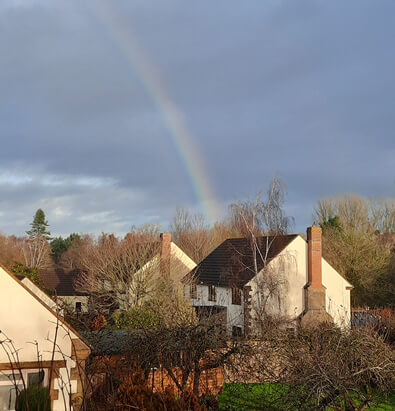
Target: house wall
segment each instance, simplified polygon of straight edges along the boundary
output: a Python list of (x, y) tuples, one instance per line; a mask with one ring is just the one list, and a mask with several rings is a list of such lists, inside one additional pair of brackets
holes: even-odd
[[(241, 327), (244, 331), (244, 311), (242, 305), (238, 305), (232, 304), (232, 289), (223, 287), (216, 287), (216, 301), (209, 301), (208, 296), (209, 298), (208, 285), (197, 285), (197, 299), (190, 299), (192, 307), (193, 306), (222, 306), (227, 308), (227, 324), (226, 324), (228, 333), (231, 334), (232, 332), (232, 327), (235, 326)], [(185, 288), (185, 297), (190, 298), (190, 292), (189, 294), (190, 287), (188, 284)]]
[[(297, 317), (303, 313), (305, 307), (304, 292), (304, 287), (308, 281), (308, 246), (306, 241), (301, 236), (297, 236), (268, 266), (268, 271), (260, 273), (248, 283), (252, 289), (251, 295), (252, 305), (256, 304), (257, 298), (257, 290), (259, 286), (259, 278), (268, 273), (281, 273), (285, 278), (285, 283), (281, 288), (280, 304), (277, 297), (270, 298), (269, 308), (269, 312), (285, 315), (292, 319)], [(326, 290), (326, 310), (332, 317), (336, 325), (343, 327), (348, 327), (350, 323), (350, 289), (346, 289), (352, 286), (332, 267), (322, 258), (322, 282)]]
[[(53, 411), (61, 410), (68, 409), (69, 399), (69, 377), (71, 370), (76, 367), (76, 362), (71, 359), (72, 351), (72, 340), (79, 341), (78, 336), (63, 324), (58, 322), (55, 314), (48, 309), (46, 305), (33, 296), (22, 284), (0, 267), (0, 319), (1, 339), (5, 336), (12, 341), (13, 347), (6, 343), (0, 346), (0, 369), (6, 369), (10, 361), (7, 354), (18, 350), (18, 363), (23, 364), (24, 368), (36, 368), (38, 359), (37, 349), (39, 351), (40, 363), (46, 364), (57, 363), (57, 372), (58, 378), (55, 378), (51, 390), (58, 390), (58, 398), (53, 401)], [(70, 382), (72, 392), (77, 392), (77, 379)], [(56, 341), (58, 346), (52, 359), (53, 348), (56, 331), (57, 335)], [(65, 393), (64, 399), (61, 391)]]
[[(252, 327), (254, 327), (254, 321), (262, 321), (265, 312), (274, 315), (281, 315), (293, 319), (299, 316), (304, 311), (304, 287), (307, 282), (307, 245), (303, 238), (298, 236), (272, 261), (268, 264), (266, 269), (262, 271), (247, 284), (251, 289), (251, 305)], [(266, 296), (262, 297), (261, 289), (264, 290), (267, 288), (266, 284), (271, 276), (272, 279), (270, 285), (272, 289), (270, 296), (266, 299)]]
[(196, 263), (179, 248), (176, 244), (172, 242), (170, 250), (170, 274), (172, 279), (177, 282), (180, 282), (183, 277), (192, 270), (196, 267)]
[(45, 304), (49, 306), (52, 310), (57, 311), (57, 305), (54, 300), (53, 300), (43, 291), (30, 280), (26, 277), (21, 280), (21, 282), (26, 286), (40, 298)]
[(76, 304), (77, 302), (81, 302), (81, 313), (87, 313), (88, 311), (88, 300), (89, 300), (88, 296), (58, 296), (57, 298), (61, 304), (59, 305), (67, 305), (71, 311), (76, 312)]
[(322, 259), (322, 280), (323, 284), (326, 288), (326, 311), (333, 317), (335, 324), (336, 324), (342, 327), (351, 327), (351, 311), (350, 290), (351, 284), (346, 281), (329, 263)]

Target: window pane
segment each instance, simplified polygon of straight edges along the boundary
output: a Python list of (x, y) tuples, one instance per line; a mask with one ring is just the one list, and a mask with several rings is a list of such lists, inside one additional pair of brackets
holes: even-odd
[(6, 374), (1, 374), (0, 372), (0, 382), (9, 382), (18, 381), (22, 378), (21, 377), (19, 373), (20, 372), (15, 372), (14, 375), (12, 373)]
[[(0, 385), (0, 411), (11, 410), (15, 409), (16, 391), (16, 390), (15, 386), (11, 385), (3, 386), (5, 385)], [(18, 389), (21, 390), (23, 389), (23, 386), (18, 386)]]
[(43, 383), (44, 379), (44, 371), (42, 370), (36, 373), (28, 373), (28, 387), (32, 386), (33, 385), (40, 385)]

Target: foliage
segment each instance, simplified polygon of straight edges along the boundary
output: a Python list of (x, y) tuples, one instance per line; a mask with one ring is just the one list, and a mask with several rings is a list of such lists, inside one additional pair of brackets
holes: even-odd
[(58, 237), (54, 238), (50, 243), (51, 247), (51, 254), (56, 264), (58, 264), (60, 260), (61, 255), (67, 251), (70, 248), (74, 241), (80, 241), (81, 237), (77, 234), (76, 233), (72, 233), (67, 237), (66, 238)]
[(42, 282), (38, 274), (38, 272), (37, 268), (32, 268), (18, 262), (16, 262), (11, 266), (11, 271), (16, 275), (18, 275), (23, 276), (28, 278), (35, 284), (39, 286), (42, 286)]
[(49, 241), (50, 237), (50, 233), (48, 230), (49, 225), (47, 220), (46, 220), (44, 211), (40, 208), (36, 212), (32, 223), (30, 224), (32, 228), (30, 230), (26, 231), (27, 235), (32, 238), (35, 237), (42, 237)]
[(340, 223), (339, 216), (328, 216), (328, 218), (320, 223), (320, 226), (324, 232), (327, 229), (341, 229), (341, 225)]
[[(245, 385), (237, 385), (230, 387), (222, 400), (230, 403), (230, 409), (244, 409), (242, 408), (232, 408), (232, 403), (248, 404), (245, 409), (251, 409), (308, 410), (312, 409), (323, 410), (327, 408), (351, 410), (362, 410), (378, 402), (383, 404), (392, 393), (395, 376), (394, 350), (380, 335), (370, 328), (362, 328), (347, 330), (342, 330), (329, 324), (324, 324), (316, 328), (305, 328), (299, 327), (297, 331), (290, 333), (278, 326), (267, 329), (265, 334), (259, 339), (247, 342), (241, 352), (240, 358), (233, 362), (230, 374), (233, 378), (230, 382), (240, 383), (244, 381)], [(257, 384), (250, 385), (251, 381)]]
[(324, 199), (319, 201), (315, 211), (314, 221), (323, 228), (323, 254), (330, 264), (346, 278), (354, 287), (351, 295), (353, 306), (363, 306), (378, 307), (393, 304), (395, 297), (395, 241), (394, 237), (395, 223), (395, 202), (389, 200), (375, 201), (356, 196), (345, 195), (341, 197)]
[(150, 308), (148, 304), (144, 304), (140, 307), (135, 307), (126, 312), (120, 311), (116, 311), (111, 317), (108, 326), (113, 329), (144, 329), (148, 328), (153, 329), (157, 327), (158, 323), (158, 319), (154, 312)]
[(34, 410), (35, 411), (51, 411), (51, 402), (49, 398), (49, 392), (48, 388), (36, 385), (32, 385), (25, 390), (21, 391), (18, 396), (16, 406), (16, 411)]
[[(224, 385), (224, 392), (218, 396), (219, 408), (220, 411), (236, 411), (259, 410), (293, 410), (297, 411), (303, 409), (317, 409), (310, 401), (302, 404), (298, 402), (294, 395), (291, 394), (289, 386), (281, 384), (266, 383), (260, 384), (253, 384), (229, 383)], [(372, 410), (387, 410), (389, 411), (395, 409), (395, 393), (391, 394), (387, 398), (375, 390), (373, 390), (373, 404), (367, 409)], [(326, 411), (344, 409), (344, 400), (339, 400), (340, 408), (325, 407)], [(351, 397), (356, 397), (351, 392)], [(300, 392), (305, 391), (301, 387)]]

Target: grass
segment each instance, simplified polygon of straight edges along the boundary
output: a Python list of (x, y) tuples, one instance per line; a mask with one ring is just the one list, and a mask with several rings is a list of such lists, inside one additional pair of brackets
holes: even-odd
[[(223, 393), (219, 395), (218, 399), (219, 405), (219, 410), (224, 411), (232, 411), (277, 410), (291, 410), (314, 409), (314, 404), (299, 403), (297, 400), (285, 404), (283, 400), (289, 393), (296, 394), (294, 388), (291, 393), (289, 386), (278, 384), (225, 384)], [(381, 396), (377, 395), (376, 401), (379, 405), (371, 406), (368, 410), (375, 411), (386, 411), (395, 410), (395, 393), (392, 394), (385, 403)], [(327, 407), (326, 410), (330, 411), (334, 408)], [(293, 395), (295, 399), (299, 395)]]

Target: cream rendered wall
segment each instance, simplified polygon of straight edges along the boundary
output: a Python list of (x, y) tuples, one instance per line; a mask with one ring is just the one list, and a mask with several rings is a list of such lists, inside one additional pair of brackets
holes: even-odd
[[(263, 283), (262, 276), (272, 276), (274, 281), (278, 281), (278, 290), (275, 296), (269, 298), (266, 307), (267, 312), (276, 315), (283, 315), (293, 319), (297, 317), (304, 311), (304, 287), (307, 281), (307, 244), (303, 238), (298, 236), (272, 261), (268, 265), (265, 271), (262, 271), (247, 284), (251, 289), (251, 300), (252, 314), (260, 318), (262, 310), (262, 303), (259, 296), (259, 290)], [(275, 279), (280, 278), (280, 280)]]
[[(290, 318), (295, 318), (304, 312), (304, 287), (308, 281), (308, 246), (306, 241), (299, 235), (268, 265), (268, 271), (274, 273), (279, 272), (286, 276), (286, 285), (282, 286), (281, 304), (278, 303), (278, 299), (274, 298), (270, 300), (270, 307), (272, 312), (288, 316)], [(352, 286), (332, 267), (322, 258), (322, 282), (326, 290), (326, 310), (331, 315), (334, 320), (335, 324), (341, 327), (348, 327), (350, 324), (350, 289), (346, 289)], [(252, 305), (257, 299), (257, 290), (260, 276), (266, 273), (260, 272), (257, 277), (253, 279), (247, 284), (252, 286)]]
[(59, 302), (68, 306), (71, 311), (76, 312), (76, 302), (81, 302), (81, 313), (87, 313), (88, 311), (88, 299), (90, 299), (86, 296), (59, 296), (57, 297), (59, 301)]
[(176, 281), (180, 281), (183, 277), (196, 267), (196, 263), (187, 255), (173, 242), (171, 242), (170, 255), (170, 268), (171, 278)]
[[(191, 304), (193, 306), (221, 306), (227, 308), (227, 331), (230, 335), (232, 332), (232, 327), (235, 326), (241, 327), (244, 330), (244, 311), (242, 305), (238, 305), (232, 304), (232, 289), (227, 287), (216, 287), (216, 301), (209, 301), (208, 297), (209, 297), (208, 289), (208, 285), (197, 285), (197, 299), (190, 299)], [(190, 298), (189, 289), (190, 291), (190, 287), (188, 284), (185, 288), (185, 297)]]
[(332, 317), (337, 325), (344, 327), (351, 327), (351, 311), (350, 294), (351, 284), (346, 280), (328, 263), (322, 258), (322, 280), (323, 284), (326, 288), (326, 307), (327, 311)]
[(57, 313), (57, 305), (54, 300), (53, 300), (30, 280), (26, 277), (21, 280), (21, 282), (35, 294), (47, 305), (53, 310)]
[[(36, 346), (31, 342), (37, 342), (41, 361), (50, 361), (53, 349), (53, 340), (55, 336), (56, 322), (56, 316), (26, 290), (23, 286), (0, 267), (0, 329), (13, 343), (18, 352), (19, 362), (37, 362)], [(69, 337), (63, 327), (59, 327), (57, 341), (59, 348), (55, 353), (54, 360), (66, 360), (67, 369), (60, 369), (60, 375), (68, 382), (67, 374), (75, 366), (75, 362), (68, 358), (71, 354), (71, 338), (78, 338), (72, 331)], [(69, 409), (69, 396), (65, 395), (65, 401), (61, 393), (69, 387), (64, 387), (60, 377), (55, 380), (54, 388), (59, 390), (59, 398), (54, 402), (53, 411)], [(9, 360), (4, 350), (0, 345), (0, 363), (8, 363)], [(72, 391), (76, 392), (76, 382), (72, 381)], [(60, 354), (64, 353), (65, 357)], [(66, 409), (64, 402), (66, 401)]]

